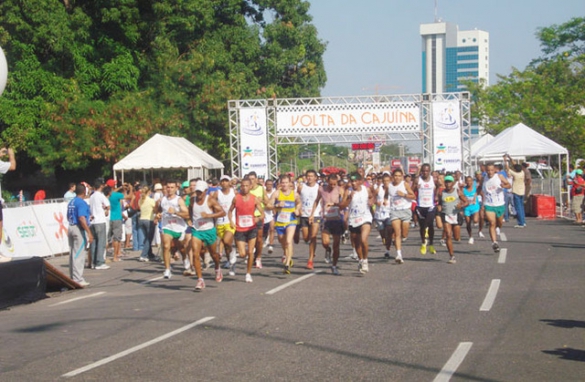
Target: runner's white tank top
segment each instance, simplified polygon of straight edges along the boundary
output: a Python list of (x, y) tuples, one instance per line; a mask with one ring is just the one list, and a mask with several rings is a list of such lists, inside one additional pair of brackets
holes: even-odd
[(429, 177), (429, 181), (425, 181), (419, 176), (418, 187), (418, 199), (417, 204), (419, 207), (423, 207), (427, 208), (430, 207), (434, 207), (434, 200), (435, 184), (432, 177)]
[(363, 185), (361, 191), (353, 191), (353, 196), (351, 201), (349, 205), (349, 225), (353, 227), (358, 227), (366, 223), (372, 223), (372, 218), (368, 204), (368, 189)]
[(501, 180), (497, 173), (493, 177), (488, 179), (487, 181), (483, 182), (483, 189), (484, 197), (483, 204), (486, 206), (496, 207), (505, 205), (505, 197), (503, 189), (501, 186)]
[(179, 201), (180, 197), (176, 196), (170, 200), (165, 196), (161, 199), (162, 217), (162, 228), (175, 232), (180, 233), (184, 233), (188, 226), (185, 220), (179, 216), (175, 214), (170, 214), (168, 211), (171, 206), (175, 211), (179, 211)]
[(376, 206), (374, 219), (379, 220), (384, 220), (390, 217), (390, 204), (386, 203), (385, 196), (385, 190), (383, 186), (382, 186), (377, 189), (376, 198)]
[[(301, 217), (309, 217), (311, 214), (313, 206), (318, 194), (319, 187), (318, 183), (311, 187), (306, 184), (303, 184), (300, 194), (301, 204)], [(321, 216), (321, 206), (317, 205), (314, 216)]]
[(395, 211), (400, 210), (410, 209), (412, 205), (412, 202), (404, 196), (399, 196), (398, 193), (399, 191), (405, 194), (407, 194), (406, 188), (403, 180), (402, 182), (395, 186), (390, 182), (389, 189), (389, 198), (391, 202), (391, 210)]
[(206, 195), (203, 204), (199, 205), (194, 198), (191, 199), (192, 207), (192, 211), (191, 218), (194, 229), (198, 231), (203, 231), (208, 230), (214, 228), (214, 218), (204, 218), (200, 215), (204, 212), (208, 214), (212, 214), (213, 212), (209, 206), (208, 201), (209, 195)]
[[(265, 213), (264, 224), (269, 223), (274, 220), (274, 210), (271, 210), (265, 209), (264, 212)], [(270, 199), (276, 190), (277, 189), (273, 189), (270, 193), (267, 191), (266, 192), (267, 197), (270, 201)]]
[[(226, 213), (226, 216), (216, 219), (216, 225), (223, 225), (229, 223), (229, 218), (227, 214), (235, 196), (235, 191), (230, 187), (228, 194), (224, 194), (222, 190), (218, 190), (217, 195), (218, 203)], [(235, 209), (232, 213), (233, 220), (235, 221)]]

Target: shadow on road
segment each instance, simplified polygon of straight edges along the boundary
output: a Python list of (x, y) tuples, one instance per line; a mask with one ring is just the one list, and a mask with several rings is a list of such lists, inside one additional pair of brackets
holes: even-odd
[(543, 319), (539, 321), (549, 324), (548, 325), (559, 327), (562, 328), (585, 328), (585, 321), (570, 320), (560, 319)]
[(585, 352), (584, 350), (569, 348), (559, 348), (555, 350), (543, 350), (543, 354), (544, 353), (551, 355), (556, 355), (561, 359), (575, 361), (585, 362)]

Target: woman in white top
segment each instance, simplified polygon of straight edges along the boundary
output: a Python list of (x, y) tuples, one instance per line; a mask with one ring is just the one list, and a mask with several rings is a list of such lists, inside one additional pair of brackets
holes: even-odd
[(395, 243), (397, 250), (396, 263), (401, 264), (403, 263), (402, 253), (401, 248), (402, 238), (407, 236), (410, 223), (412, 216), (411, 208), (412, 202), (416, 197), (410, 186), (404, 180), (404, 173), (400, 168), (393, 171), (393, 178), (392, 182), (387, 189), (388, 199), (390, 202), (390, 218), (395, 238)]

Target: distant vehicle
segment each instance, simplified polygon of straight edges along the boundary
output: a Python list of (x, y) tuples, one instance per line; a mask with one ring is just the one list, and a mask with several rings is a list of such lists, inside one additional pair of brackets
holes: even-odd
[(540, 163), (527, 161), (526, 163), (529, 165), (528, 168), (533, 178), (549, 178), (550, 172), (552, 172), (553, 168), (547, 164), (545, 163)]

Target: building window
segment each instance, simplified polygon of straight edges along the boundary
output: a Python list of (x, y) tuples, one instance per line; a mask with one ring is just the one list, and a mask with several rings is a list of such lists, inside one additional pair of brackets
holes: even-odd
[(462, 42), (465, 43), (466, 43), (466, 39), (462, 39)]

